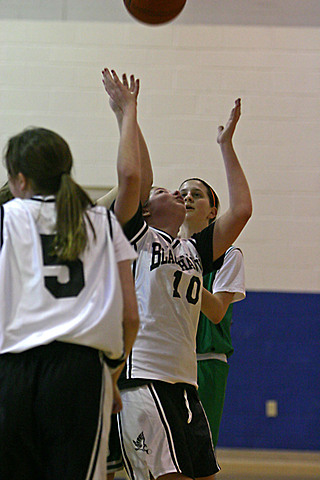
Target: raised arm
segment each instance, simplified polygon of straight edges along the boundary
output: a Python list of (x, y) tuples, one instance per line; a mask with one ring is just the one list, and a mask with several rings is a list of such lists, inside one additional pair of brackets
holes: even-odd
[[(138, 123), (138, 135), (140, 154), (141, 179), (140, 190), (140, 200), (142, 205), (148, 200), (151, 187), (153, 183), (153, 173), (148, 149), (143, 135), (140, 127)], [(110, 96), (110, 105), (116, 116), (120, 132), (121, 132), (123, 119), (123, 112), (119, 107)], [(110, 198), (117, 196), (117, 191), (113, 190), (100, 199), (98, 203), (108, 206)], [(123, 74), (122, 79), (122, 83), (133, 93), (134, 84), (132, 75), (130, 81), (130, 86), (129, 86), (126, 74)]]
[(144, 137), (138, 124), (138, 133), (140, 153), (141, 178), (140, 193), (140, 199), (142, 206), (146, 203), (149, 198), (151, 188), (153, 184), (153, 172), (150, 159), (148, 148), (145, 141)]
[[(148, 200), (151, 187), (153, 183), (153, 173), (149, 153), (146, 143), (139, 124), (138, 125), (138, 134), (140, 154), (141, 179), (140, 190), (140, 200), (142, 205)], [(123, 117), (122, 113), (112, 101), (110, 101), (110, 105), (116, 115), (120, 131), (122, 125)], [(123, 74), (122, 79), (123, 84), (132, 90), (133, 82), (132, 84), (132, 77), (130, 87), (129, 87), (126, 75), (127, 74)]]
[[(151, 187), (153, 183), (153, 173), (148, 149), (143, 135), (140, 127), (138, 123), (138, 134), (140, 154), (141, 179), (140, 190), (140, 200), (142, 205), (148, 200)], [(123, 116), (122, 112), (114, 102), (110, 98), (110, 105), (116, 116), (118, 123), (120, 132), (122, 127)], [(129, 86), (126, 74), (123, 74), (122, 79), (123, 84), (132, 91), (133, 82), (131, 78), (130, 88)]]
[(231, 112), (229, 119), (225, 127), (219, 125), (218, 132), (217, 141), (220, 147), (224, 162), (227, 178), (229, 194), (229, 207), (227, 211), (217, 219), (214, 231), (213, 240), (213, 258), (216, 259), (223, 254), (239, 235), (251, 216), (252, 212), (252, 205), (249, 187), (245, 176), (233, 147), (232, 138), (241, 113), (241, 100), (237, 99), (234, 107)]
[(135, 80), (133, 75), (130, 78), (130, 87), (127, 81), (122, 83), (115, 72), (104, 68), (103, 73), (103, 83), (110, 98), (110, 106), (120, 112), (122, 119), (119, 125), (120, 131), (120, 139), (119, 143), (117, 164), (118, 184), (118, 193), (116, 199), (114, 211), (121, 225), (123, 225), (136, 213), (140, 200), (140, 183), (141, 179), (140, 170), (140, 157), (137, 118), (137, 98), (139, 90), (139, 80)]

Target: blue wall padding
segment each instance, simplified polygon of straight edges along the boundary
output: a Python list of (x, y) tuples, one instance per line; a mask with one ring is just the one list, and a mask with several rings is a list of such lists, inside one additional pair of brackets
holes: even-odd
[[(296, 449), (320, 450), (320, 294), (307, 294), (264, 292), (247, 292), (247, 298), (234, 305), (232, 335), (235, 352), (229, 361), (230, 366), (225, 404), (218, 445), (222, 447)], [(278, 417), (268, 418), (265, 414), (265, 402), (270, 399), (278, 401)]]

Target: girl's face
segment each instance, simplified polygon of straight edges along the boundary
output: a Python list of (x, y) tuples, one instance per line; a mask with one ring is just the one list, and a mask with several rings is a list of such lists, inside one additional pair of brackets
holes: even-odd
[(202, 229), (204, 225), (208, 225), (210, 221), (215, 218), (217, 211), (215, 207), (211, 207), (209, 197), (205, 185), (201, 182), (197, 180), (189, 180), (184, 182), (180, 188), (180, 192), (185, 201), (186, 209), (186, 216), (185, 221), (199, 224)]
[(170, 212), (174, 211), (177, 209), (181, 210), (181, 213), (185, 214), (185, 206), (184, 201), (179, 191), (171, 192), (165, 188), (157, 187), (152, 189), (149, 199), (148, 203), (148, 207), (149, 211), (153, 214), (166, 213), (164, 214), (170, 215)]

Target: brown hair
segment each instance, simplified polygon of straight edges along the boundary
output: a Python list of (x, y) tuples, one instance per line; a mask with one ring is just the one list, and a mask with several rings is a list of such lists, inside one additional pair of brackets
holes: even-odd
[(56, 197), (56, 211), (57, 215), (55, 228), (56, 232), (53, 244), (53, 254), (63, 261), (75, 261), (85, 248), (88, 242), (86, 219), (95, 237), (94, 228), (86, 212), (87, 208), (92, 205), (92, 201), (85, 191), (73, 180), (70, 173), (73, 163), (71, 151), (66, 141), (53, 131), (42, 128), (30, 128), (9, 139), (5, 154), (5, 163), (9, 176), (15, 178), (20, 171), (30, 182), (35, 194), (49, 195), (53, 193)]

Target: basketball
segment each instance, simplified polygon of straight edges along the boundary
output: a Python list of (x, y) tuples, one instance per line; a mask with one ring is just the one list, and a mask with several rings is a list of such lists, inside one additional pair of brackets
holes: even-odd
[(186, 0), (124, 0), (124, 3), (129, 13), (136, 19), (144, 23), (149, 24), (160, 24), (168, 22), (172, 20), (177, 17), (184, 7), (186, 3)]

